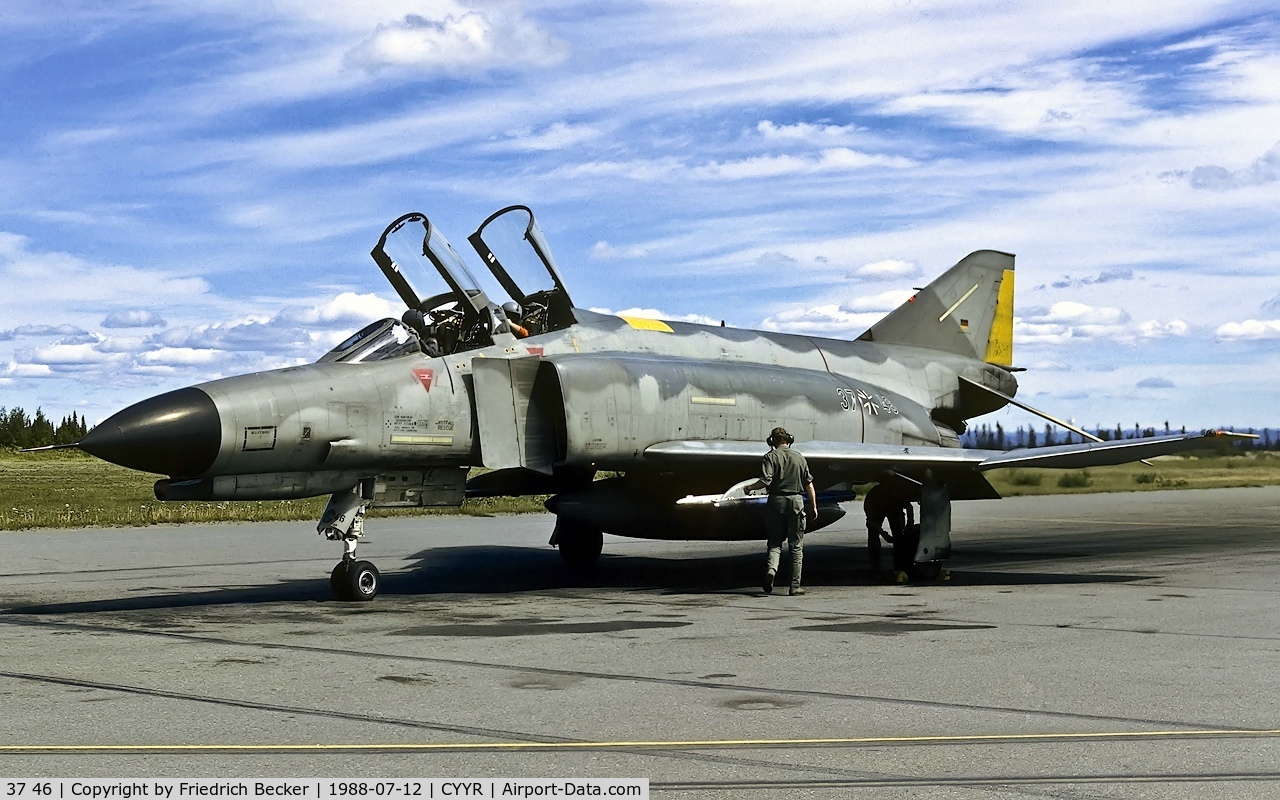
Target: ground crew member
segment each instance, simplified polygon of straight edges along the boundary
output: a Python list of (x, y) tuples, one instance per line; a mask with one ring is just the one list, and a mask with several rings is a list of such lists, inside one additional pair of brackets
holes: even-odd
[[(880, 574), (881, 537), (891, 543), (895, 543), (895, 551), (907, 528), (914, 524), (914, 511), (909, 499), (905, 497), (899, 488), (892, 484), (878, 483), (869, 490), (862, 501), (867, 520), (869, 569), (873, 577)], [(887, 519), (891, 533), (886, 533), (883, 529), (883, 524)]]
[(803, 455), (791, 449), (794, 439), (783, 427), (773, 428), (767, 442), (772, 449), (762, 458), (761, 479), (747, 489), (765, 488), (768, 493), (765, 523), (768, 536), (767, 565), (762, 588), (765, 593), (772, 593), (775, 576), (780, 563), (782, 544), (785, 539), (788, 543), (792, 562), (790, 595), (804, 595), (805, 591), (801, 586), (801, 574), (803, 559), (802, 541), (806, 525), (804, 497), (808, 496), (808, 519), (817, 521), (816, 496), (809, 467)]

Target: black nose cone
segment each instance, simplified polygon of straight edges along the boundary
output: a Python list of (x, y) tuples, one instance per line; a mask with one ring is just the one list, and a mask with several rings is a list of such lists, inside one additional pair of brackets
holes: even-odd
[(119, 412), (88, 432), (79, 444), (80, 449), (106, 461), (137, 470), (179, 477), (192, 477), (208, 472), (216, 458), (221, 444), (221, 422), (216, 406), (208, 394), (198, 388), (185, 388), (146, 399)]

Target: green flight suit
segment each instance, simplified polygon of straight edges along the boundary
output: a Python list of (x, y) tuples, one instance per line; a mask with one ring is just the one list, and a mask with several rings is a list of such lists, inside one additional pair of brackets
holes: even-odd
[(763, 457), (761, 481), (769, 492), (764, 516), (768, 538), (767, 571), (774, 575), (779, 567), (783, 540), (788, 541), (792, 562), (791, 585), (792, 590), (800, 588), (803, 559), (803, 539), (806, 523), (804, 500), (806, 489), (813, 479), (804, 456), (786, 446), (773, 448)]

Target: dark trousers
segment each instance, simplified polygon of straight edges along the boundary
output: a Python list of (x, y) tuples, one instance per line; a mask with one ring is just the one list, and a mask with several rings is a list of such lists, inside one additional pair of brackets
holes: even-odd
[(890, 528), (890, 532), (896, 542), (904, 533), (906, 526), (906, 518), (904, 509), (900, 507), (882, 512), (874, 512), (868, 515), (867, 519), (868, 541), (868, 557), (870, 569), (874, 571), (879, 571), (881, 554), (881, 534), (883, 523), (887, 520)]

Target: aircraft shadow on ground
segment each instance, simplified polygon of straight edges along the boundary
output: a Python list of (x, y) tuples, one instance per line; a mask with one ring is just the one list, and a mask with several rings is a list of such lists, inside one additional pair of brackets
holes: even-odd
[[(553, 548), (488, 546), (448, 547), (419, 551), (409, 568), (383, 574), (382, 596), (410, 597), (449, 594), (497, 594), (608, 589), (640, 590), (667, 596), (709, 594), (760, 595), (764, 553), (718, 555), (662, 556), (605, 553), (592, 569), (570, 569)], [(0, 613), (38, 615), (134, 611), (239, 604), (333, 602), (326, 573), (305, 579), (291, 579), (254, 586), (240, 586), (60, 603), (13, 606)], [(993, 551), (991, 561), (1003, 562), (994, 566), (984, 558), (971, 559), (960, 555), (952, 564), (951, 585), (998, 586), (1109, 583), (1146, 579), (1153, 575), (999, 569), (1011, 560), (1052, 562), (1064, 558), (1063, 553), (1021, 554), (1017, 560)], [(865, 565), (865, 548), (842, 544), (815, 544), (805, 547), (804, 584), (811, 588), (885, 585), (885, 580), (871, 577)], [(789, 581), (789, 560), (785, 551), (777, 584), (783, 590)], [(909, 585), (920, 588), (947, 585), (925, 582)], [(889, 565), (887, 548), (883, 565)]]

